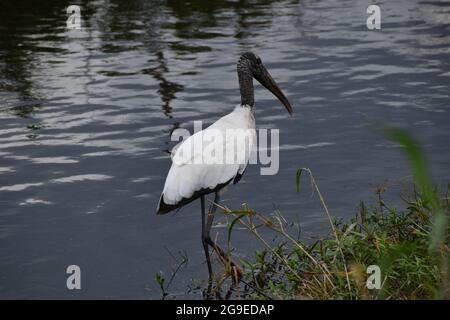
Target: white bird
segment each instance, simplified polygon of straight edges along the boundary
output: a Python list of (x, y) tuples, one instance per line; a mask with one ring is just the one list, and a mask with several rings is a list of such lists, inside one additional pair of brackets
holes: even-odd
[[(172, 164), (166, 179), (157, 209), (157, 214), (164, 214), (187, 204), (201, 197), (202, 225), (202, 241), (208, 266), (210, 285), (212, 280), (212, 270), (208, 245), (213, 247), (223, 259), (227, 259), (224, 253), (210, 237), (210, 231), (213, 221), (215, 212), (220, 200), (219, 191), (232, 182), (237, 183), (243, 175), (253, 148), (256, 143), (256, 136), (254, 110), (254, 99), (253, 78), (274, 94), (282, 103), (291, 115), (293, 111), (291, 105), (262, 63), (260, 58), (255, 53), (247, 52), (242, 54), (237, 64), (237, 69), (241, 98), (241, 103), (230, 113), (221, 118), (207, 128), (194, 134), (174, 147), (171, 153)], [(207, 217), (205, 213), (205, 196), (210, 193), (215, 193), (215, 199)], [(231, 266), (238, 266), (229, 259)]]

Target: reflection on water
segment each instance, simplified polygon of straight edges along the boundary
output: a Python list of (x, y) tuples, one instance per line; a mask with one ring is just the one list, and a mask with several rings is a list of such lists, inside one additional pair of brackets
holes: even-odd
[(158, 92), (161, 96), (161, 99), (163, 103), (163, 108), (165, 116), (171, 117), (172, 108), (170, 107), (170, 103), (175, 97), (176, 93), (183, 90), (183, 86), (174, 82), (167, 80), (163, 75), (168, 72), (167, 63), (164, 57), (164, 53), (161, 51), (156, 53), (158, 65), (154, 68), (143, 69), (143, 73), (153, 76), (153, 78), (159, 82), (159, 88)]
[[(169, 164), (170, 134), (177, 127), (192, 127), (193, 119), (210, 123), (230, 110), (240, 101), (235, 65), (239, 53), (252, 49), (260, 55), (293, 104), (296, 114), (290, 119), (270, 94), (256, 85), (257, 124), (263, 128), (280, 128), (280, 172), (275, 176), (260, 176), (258, 167), (250, 166), (240, 184), (229, 188), (223, 199), (228, 207), (238, 207), (244, 202), (265, 213), (278, 209), (289, 218), (300, 221), (303, 238), (308, 239), (325, 233), (326, 221), (315, 199), (295, 192), (294, 178), (297, 167), (311, 167), (334, 215), (349, 218), (359, 200), (372, 198), (374, 187), (387, 181), (397, 193), (409, 173), (399, 150), (372, 130), (373, 124), (388, 124), (409, 129), (424, 145), (438, 183), (448, 181), (450, 149), (448, 145), (450, 74), (450, 5), (448, 1), (382, 1), (382, 31), (368, 31), (365, 27), (365, 3), (352, 1), (225, 1), (97, 1), (2, 2), (0, 16), (0, 285), (1, 298), (159, 298), (159, 290), (152, 277), (159, 271), (169, 272), (173, 260), (164, 247), (173, 252), (187, 251), (190, 263), (179, 275), (172, 289), (183, 297), (192, 278), (205, 279), (206, 274), (199, 237), (200, 221), (199, 204), (193, 203), (175, 215), (155, 216), (154, 212)], [(73, 293), (65, 288), (65, 268), (72, 263), (83, 269), (83, 291)], [(65, 30), (65, 9), (71, 3), (82, 7), (83, 30)], [(234, 243), (240, 256), (248, 255), (260, 245), (236, 231)], [(199, 297), (196, 291), (187, 297)]]

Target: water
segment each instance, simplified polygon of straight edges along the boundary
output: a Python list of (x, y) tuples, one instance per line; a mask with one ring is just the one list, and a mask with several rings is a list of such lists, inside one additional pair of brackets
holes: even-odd
[[(394, 204), (399, 193), (411, 179), (406, 162), (399, 149), (373, 129), (373, 125), (392, 125), (409, 130), (424, 145), (436, 182), (443, 184), (449, 180), (450, 1), (377, 1), (382, 9), (382, 31), (368, 31), (365, 25), (367, 1), (189, 1), (48, 1), (31, 4), (21, 1), (2, 1), (0, 24), (0, 298), (160, 298), (160, 293), (153, 276), (161, 270), (166, 278), (177, 264), (169, 252), (179, 259), (179, 252), (188, 254), (189, 263), (176, 277), (169, 291), (183, 297), (200, 298), (199, 290), (187, 291), (207, 277), (200, 239), (199, 203), (192, 203), (175, 215), (155, 216), (155, 209), (169, 165), (170, 132), (177, 127), (191, 128), (193, 120), (202, 119), (208, 124), (230, 111), (240, 101), (235, 65), (240, 52), (251, 50), (259, 54), (292, 103), (296, 114), (290, 119), (281, 105), (260, 86), (256, 86), (257, 125), (261, 128), (280, 128), (281, 160), (279, 173), (274, 176), (261, 176), (257, 165), (250, 166), (239, 184), (228, 189), (223, 201), (228, 207), (237, 208), (244, 202), (267, 214), (279, 209), (287, 218), (301, 222), (303, 239), (323, 236), (327, 231), (326, 218), (316, 198), (311, 198), (306, 179), (300, 195), (295, 192), (295, 172), (298, 167), (311, 167), (333, 215), (349, 219), (360, 201), (374, 199), (376, 186), (386, 184)], [(242, 231), (235, 231), (233, 242), (239, 256), (248, 256), (261, 245)], [(71, 4), (81, 5), (84, 28), (78, 31), (65, 29), (65, 8)], [(72, 264), (80, 265), (82, 272), (82, 291), (66, 290), (66, 267)], [(225, 228), (216, 227), (221, 239), (225, 241)]]

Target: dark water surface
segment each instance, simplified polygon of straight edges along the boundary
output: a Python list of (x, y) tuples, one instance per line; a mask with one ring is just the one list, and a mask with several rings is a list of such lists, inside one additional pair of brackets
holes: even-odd
[[(276, 176), (261, 176), (257, 165), (250, 166), (239, 184), (229, 188), (223, 199), (227, 207), (236, 208), (246, 201), (255, 209), (268, 214), (278, 208), (287, 218), (300, 221), (305, 240), (327, 233), (326, 218), (315, 197), (311, 199), (306, 180), (301, 195), (295, 193), (295, 172), (298, 167), (311, 167), (333, 215), (350, 219), (359, 201), (375, 198), (374, 188), (386, 182), (394, 200), (411, 177), (401, 150), (372, 129), (373, 124), (393, 125), (409, 130), (424, 146), (437, 183), (449, 181), (450, 5), (450, 1), (377, 1), (382, 10), (382, 31), (369, 31), (365, 26), (369, 1), (134, 1), (1, 1), (0, 17), (0, 298), (160, 298), (160, 292), (153, 278), (161, 270), (167, 278), (176, 263), (169, 253), (187, 252), (189, 263), (175, 279), (170, 291), (181, 295), (207, 277), (200, 239), (199, 203), (192, 203), (175, 215), (155, 216), (155, 209), (169, 165), (170, 132), (177, 127), (191, 127), (193, 120), (200, 119), (210, 123), (231, 110), (240, 101), (235, 64), (240, 53), (249, 49), (257, 52), (291, 101), (296, 114), (290, 119), (279, 102), (257, 84), (256, 89), (257, 125), (261, 128), (280, 128), (280, 170)], [(235, 231), (233, 242), (237, 255), (248, 256), (261, 245), (241, 231)], [(83, 30), (65, 30), (65, 9), (70, 3), (82, 6)], [(82, 271), (82, 291), (66, 290), (66, 266), (78, 264)], [(222, 225), (215, 228), (224, 240), (226, 231)], [(188, 297), (200, 298), (199, 291), (194, 290)]]

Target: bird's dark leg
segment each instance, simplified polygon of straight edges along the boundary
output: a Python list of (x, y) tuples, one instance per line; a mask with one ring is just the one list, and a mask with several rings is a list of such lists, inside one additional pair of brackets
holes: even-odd
[(231, 268), (232, 272), (233, 279), (235, 284), (239, 283), (239, 282), (243, 275), (243, 271), (240, 266), (230, 259), (229, 255), (224, 252), (216, 243), (216, 242), (212, 240), (210, 236), (210, 232), (214, 218), (215, 213), (217, 209), (220, 199), (220, 194), (216, 191), (215, 194), (214, 203), (212, 204), (208, 214), (208, 217), (206, 227), (206, 241), (216, 252), (224, 265)]
[(208, 284), (207, 297), (209, 297), (211, 290), (213, 275), (208, 244), (209, 232), (207, 232), (206, 212), (205, 211), (205, 197), (203, 194), (201, 197), (202, 223), (202, 242), (206, 258), (207, 265), (209, 274)]
[(213, 222), (215, 214), (216, 211), (220, 200), (220, 196), (218, 192), (215, 192), (215, 194), (214, 203), (212, 203), (209, 211), (207, 220), (206, 229), (206, 233), (207, 237), (210, 237), (210, 232)]

